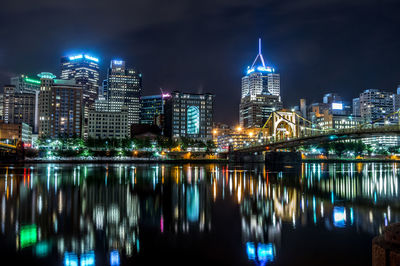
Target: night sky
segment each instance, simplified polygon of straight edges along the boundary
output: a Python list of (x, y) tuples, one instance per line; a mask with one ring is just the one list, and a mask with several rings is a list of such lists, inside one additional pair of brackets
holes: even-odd
[(257, 53), (258, 37), (262, 37), (264, 58), (281, 74), (281, 95), (286, 108), (298, 104), (298, 99), (304, 97), (310, 102), (321, 101), (324, 93), (337, 92), (349, 101), (365, 88), (379, 88), (394, 92), (400, 80), (400, 1), (340, 0), (222, 0), (181, 1), (169, 0), (115, 1), (95, 0), (2, 0), (0, 6), (0, 85), (8, 84), (11, 76), (21, 73), (33, 75), (46, 70), (60, 76), (60, 56), (83, 52), (99, 57), (103, 79), (111, 59), (125, 59), (128, 65), (137, 68), (143, 73), (144, 95), (159, 93), (159, 87), (188, 92), (210, 92), (216, 94), (215, 120), (235, 125), (238, 121), (238, 107), (240, 99), (241, 78), (247, 66), (251, 64)]

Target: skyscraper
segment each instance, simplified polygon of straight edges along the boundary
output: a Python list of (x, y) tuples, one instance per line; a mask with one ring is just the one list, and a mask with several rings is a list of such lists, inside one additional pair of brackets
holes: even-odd
[(246, 75), (242, 79), (241, 102), (239, 109), (240, 109), (240, 125), (244, 127), (262, 127), (265, 122), (273, 111), (281, 109), (282, 105), (280, 94), (280, 75), (276, 73), (274, 68), (265, 64), (265, 62), (261, 52), (261, 39), (259, 39), (259, 51), (252, 65), (247, 68)]
[(34, 94), (40, 90), (40, 80), (28, 77), (27, 75), (22, 74), (15, 77), (12, 77), (10, 81), (11, 81), (11, 85), (15, 85), (15, 93), (30, 93)]
[(108, 71), (107, 82), (107, 96), (109, 107), (110, 112), (116, 112), (120, 111), (123, 106), (128, 107), (128, 127), (132, 124), (139, 124), (140, 116), (140, 98), (142, 87), (142, 75), (137, 70), (130, 68), (126, 68), (125, 61), (119, 60), (112, 60)]
[(83, 85), (83, 100), (85, 105), (92, 106), (97, 97), (99, 89), (99, 64), (98, 66), (99, 59), (86, 54), (79, 54), (72, 56), (66, 56), (61, 58), (61, 73), (60, 78), (66, 80), (75, 79), (77, 85)]
[[(376, 89), (368, 89), (361, 93), (359, 98), (360, 108), (360, 114), (364, 121), (369, 122), (382, 118), (388, 115), (393, 112), (393, 96), (388, 92), (383, 91)], [(384, 120), (381, 121), (383, 124)]]

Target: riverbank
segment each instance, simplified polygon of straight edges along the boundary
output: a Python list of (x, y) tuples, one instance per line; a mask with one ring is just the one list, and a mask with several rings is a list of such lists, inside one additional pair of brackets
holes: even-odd
[(400, 162), (400, 159), (380, 158), (364, 158), (360, 159), (352, 158), (339, 158), (325, 159), (311, 158), (309, 159), (302, 159), (303, 162), (312, 162), (321, 163), (319, 162), (328, 163), (340, 163), (359, 162)]
[(40, 159), (34, 158), (36, 159), (13, 160), (9, 161), (1, 161), (0, 163), (36, 163), (40, 164), (45, 163), (69, 163), (73, 164), (98, 163), (134, 163), (138, 164), (142, 163), (144, 164), (153, 163), (174, 164), (197, 163), (201, 164), (206, 163), (228, 163), (228, 159), (170, 159), (148, 158), (92, 158), (88, 159), (78, 158), (49, 159)]

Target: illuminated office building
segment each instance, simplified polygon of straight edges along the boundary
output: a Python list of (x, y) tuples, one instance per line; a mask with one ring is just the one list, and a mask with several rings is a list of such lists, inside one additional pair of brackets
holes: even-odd
[(76, 80), (76, 84), (83, 86), (83, 98), (84, 104), (87, 104), (88, 106), (92, 106), (97, 97), (97, 95), (99, 88), (99, 59), (86, 54), (79, 54), (72, 56), (66, 56), (61, 58), (61, 79), (69, 80), (74, 79)]
[(42, 72), (39, 76), (41, 79), (41, 90), (39, 96), (39, 136), (64, 137), (82, 136), (83, 97), (83, 90), (81, 85), (77, 85), (74, 80), (69, 80), (57, 79), (53, 74), (46, 72)]
[(268, 119), (269, 115), (275, 110), (282, 108), (282, 104), (280, 94), (280, 75), (276, 73), (274, 68), (265, 64), (265, 62), (261, 52), (261, 39), (259, 39), (259, 51), (252, 65), (248, 67), (246, 74), (242, 79), (241, 101), (239, 109), (239, 115), (240, 125), (243, 127), (262, 127), (264, 122)]
[(128, 116), (128, 111), (126, 107), (123, 107), (119, 112), (115, 112), (93, 108), (89, 109), (88, 130), (88, 136), (92, 138), (101, 139), (112, 138), (119, 139), (123, 139), (129, 137)]
[(32, 128), (35, 133), (38, 129), (38, 99), (39, 91), (33, 93), (29, 92), (21, 92), (21, 90), (17, 91), (17, 87), (13, 85), (8, 85), (4, 87), (4, 92), (3, 96), (2, 107), (3, 119), (5, 123), (14, 124), (26, 123)]
[(120, 111), (123, 106), (128, 107), (128, 127), (132, 124), (139, 124), (140, 118), (140, 98), (142, 87), (142, 75), (137, 70), (130, 68), (126, 68), (125, 61), (119, 60), (112, 60), (108, 71), (107, 84), (107, 99), (110, 112), (116, 112)]
[(359, 98), (360, 104), (360, 114), (363, 119), (368, 122), (376, 120), (384, 117), (388, 115), (393, 112), (393, 96), (388, 92), (383, 91), (376, 89), (368, 89), (361, 93)]
[(165, 127), (164, 131), (165, 135), (176, 139), (183, 137), (202, 140), (212, 140), (213, 110), (214, 95), (208, 93), (204, 94), (181, 93), (181, 92), (174, 91), (166, 102), (165, 109)]

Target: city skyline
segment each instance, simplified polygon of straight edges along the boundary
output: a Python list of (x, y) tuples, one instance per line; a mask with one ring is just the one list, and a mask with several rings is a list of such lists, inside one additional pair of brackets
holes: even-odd
[[(395, 48), (400, 41), (396, 36), (397, 12), (393, 2), (379, 3), (372, 2), (352, 3), (337, 1), (330, 3), (317, 3), (313, 1), (301, 1), (296, 4), (266, 2), (243, 3), (235, 2), (212, 4), (208, 2), (201, 4), (186, 3), (181, 5), (162, 6), (170, 16), (161, 15), (148, 21), (143, 18), (152, 13), (157, 1), (141, 6), (126, 2), (118, 6), (105, 5), (101, 2), (85, 3), (78, 9), (74, 3), (52, 4), (27, 2), (21, 10), (12, 4), (5, 5), (0, 13), (6, 21), (11, 16), (24, 17), (31, 22), (29, 26), (21, 22), (0, 26), (0, 31), (7, 37), (0, 48), (0, 83), (5, 84), (11, 76), (21, 73), (34, 73), (44, 71), (58, 73), (59, 57), (76, 52), (91, 52), (100, 58), (100, 66), (104, 79), (105, 67), (111, 59), (122, 58), (141, 70), (144, 75), (144, 94), (149, 95), (157, 93), (160, 87), (216, 94), (216, 121), (228, 120), (231, 124), (237, 123), (238, 104), (240, 100), (240, 79), (253, 57), (258, 36), (263, 39), (263, 51), (280, 73), (282, 81), (282, 97), (286, 106), (296, 105), (302, 93), (309, 100), (316, 100), (318, 95), (334, 91), (349, 99), (355, 97), (361, 90), (369, 88), (382, 88), (393, 91), (399, 81), (396, 64), (399, 59)], [(51, 43), (46, 45), (32, 32), (39, 27), (42, 35), (51, 37)], [(103, 17), (106, 7), (113, 14), (110, 19), (112, 26), (95, 18)], [(20, 35), (33, 40), (28, 48), (19, 41)], [(75, 21), (71, 24), (59, 23), (73, 16)], [(221, 106), (226, 99), (231, 107), (228, 111)], [(57, 9), (57, 15), (41, 16)], [(205, 21), (199, 20), (204, 16), (210, 18)], [(223, 95), (233, 95), (227, 99)], [(82, 14), (83, 10), (92, 10)], [(55, 27), (44, 27), (51, 24)], [(132, 10), (132, 14), (124, 10)]]

